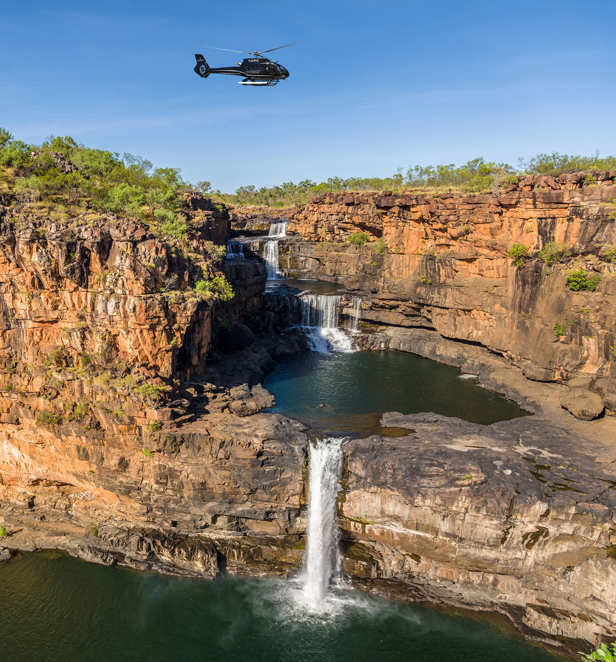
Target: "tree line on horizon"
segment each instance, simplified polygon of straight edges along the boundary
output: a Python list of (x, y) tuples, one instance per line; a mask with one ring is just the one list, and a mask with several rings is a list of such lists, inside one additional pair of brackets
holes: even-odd
[[(147, 208), (162, 224), (173, 224), (180, 201), (179, 191), (197, 191), (225, 204), (282, 207), (303, 204), (321, 194), (349, 191), (401, 191), (409, 189), (450, 189), (471, 193), (488, 191), (505, 186), (522, 174), (542, 174), (555, 176), (581, 171), (616, 170), (616, 156), (600, 157), (598, 152), (592, 156), (567, 155), (558, 153), (536, 155), (527, 161), (520, 159), (517, 167), (502, 163), (488, 162), (480, 156), (463, 165), (411, 166), (404, 173), (401, 167), (390, 178), (331, 177), (321, 184), (308, 179), (296, 183), (287, 182), (271, 187), (241, 186), (233, 194), (214, 191), (207, 180), (192, 184), (181, 179), (179, 168), (162, 167), (154, 168), (152, 163), (142, 157), (89, 148), (69, 137), (50, 137), (40, 145), (32, 145), (16, 139), (9, 131), (0, 127), (0, 166), (14, 168), (17, 191), (45, 197), (60, 194), (77, 197), (85, 191), (99, 210), (138, 216)], [(51, 155), (58, 154), (76, 167), (67, 173)]]
[(393, 176), (384, 178), (334, 177), (318, 184), (310, 180), (305, 180), (296, 184), (288, 182), (272, 187), (241, 186), (232, 194), (219, 194), (224, 203), (240, 205), (260, 205), (274, 207), (283, 207), (306, 203), (312, 198), (322, 194), (349, 191), (387, 191), (399, 192), (410, 189), (450, 189), (471, 193), (485, 192), (517, 181), (519, 175), (541, 174), (554, 176), (582, 171), (601, 171), (616, 170), (616, 156), (600, 157), (598, 152), (592, 156), (567, 155), (556, 152), (550, 154), (539, 154), (526, 161), (520, 158), (517, 168), (505, 163), (487, 162), (480, 156), (459, 167), (454, 164), (431, 166), (410, 166), (404, 174), (401, 167)]

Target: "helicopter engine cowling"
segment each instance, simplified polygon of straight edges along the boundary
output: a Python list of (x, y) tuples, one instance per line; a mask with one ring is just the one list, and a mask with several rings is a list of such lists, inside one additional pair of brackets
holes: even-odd
[(196, 73), (203, 78), (207, 78), (210, 74), (211, 70), (203, 55), (199, 54), (195, 54), (195, 56), (197, 63), (194, 69), (195, 73)]

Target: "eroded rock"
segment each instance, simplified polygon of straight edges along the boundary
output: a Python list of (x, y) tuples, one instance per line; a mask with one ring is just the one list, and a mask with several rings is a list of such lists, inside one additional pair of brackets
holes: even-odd
[(561, 406), (566, 409), (578, 419), (589, 421), (594, 419), (603, 413), (604, 409), (602, 398), (597, 394), (582, 388), (574, 388), (571, 393), (564, 397), (561, 402)]

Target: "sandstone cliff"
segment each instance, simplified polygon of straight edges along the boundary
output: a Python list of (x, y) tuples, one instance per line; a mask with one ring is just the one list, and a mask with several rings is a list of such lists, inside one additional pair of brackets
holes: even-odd
[[(447, 192), (428, 196), (412, 190), (399, 197), (388, 194), (333, 194), (320, 197), (291, 214), (288, 232), (297, 235), (280, 243), (281, 265), (291, 277), (321, 278), (341, 283), (363, 298), (362, 319), (383, 324), (434, 329), (443, 337), (480, 344), (522, 366), (530, 378), (551, 381), (582, 374), (610, 379), (611, 404), (616, 405), (614, 373), (616, 270), (611, 250), (616, 244), (616, 190), (613, 173), (603, 173), (590, 185), (586, 173), (559, 177), (527, 177), (498, 195), (459, 195)], [(596, 292), (572, 292), (565, 283), (567, 273), (580, 269), (601, 279)], [(565, 246), (568, 257), (548, 267), (537, 255), (546, 245), (555, 243)], [(515, 242), (528, 247), (531, 258), (517, 266), (507, 254)], [(364, 241), (357, 234), (363, 232), (368, 243), (359, 246), (347, 240)], [(562, 335), (554, 335), (555, 323), (563, 329)]]

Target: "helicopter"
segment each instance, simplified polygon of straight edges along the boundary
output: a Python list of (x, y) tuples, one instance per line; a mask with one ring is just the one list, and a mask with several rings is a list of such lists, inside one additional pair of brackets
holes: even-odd
[(279, 81), (290, 77), (287, 69), (276, 62), (271, 62), (267, 57), (262, 57), (263, 53), (267, 53), (294, 45), (300, 42), (290, 44), (260, 52), (245, 52), (212, 47), (206, 47), (212, 49), (247, 54), (253, 57), (246, 58), (236, 66), (216, 68), (210, 68), (202, 54), (195, 54), (197, 64), (193, 70), (202, 78), (206, 78), (213, 73), (245, 77), (238, 84), (250, 86), (275, 86)]

